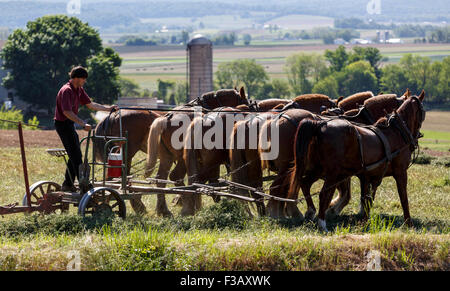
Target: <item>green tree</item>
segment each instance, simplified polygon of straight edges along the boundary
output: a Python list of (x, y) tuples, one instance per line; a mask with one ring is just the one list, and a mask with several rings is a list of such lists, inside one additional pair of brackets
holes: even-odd
[(104, 48), (100, 53), (88, 59), (87, 66), (89, 73), (89, 77), (86, 83), (85, 88), (89, 95), (98, 102), (104, 104), (112, 104), (117, 101), (120, 95), (119, 68), (122, 61), (118, 54), (112, 48)]
[(412, 85), (409, 89), (414, 92), (424, 89), (429, 81), (429, 76), (431, 69), (431, 60), (429, 57), (425, 57), (409, 54), (405, 54), (400, 60), (400, 64), (404, 69), (406, 73), (407, 78), (408, 78)]
[[(108, 79), (115, 78), (112, 67), (119, 61), (112, 52), (102, 48), (101, 40), (98, 32), (87, 24), (82, 22), (77, 18), (60, 15), (42, 17), (27, 23), (26, 29), (17, 29), (9, 36), (1, 53), (4, 69), (10, 70), (3, 80), (3, 85), (8, 89), (14, 89), (19, 98), (34, 105), (38, 108), (47, 109), (50, 115), (55, 107), (55, 97), (59, 89), (68, 79), (68, 72), (72, 66), (77, 65), (87, 66), (96, 80), (111, 84), (110, 81), (114, 84), (115, 80)], [(104, 73), (96, 70), (92, 72), (93, 68), (107, 69)], [(113, 57), (113, 61), (105, 61), (109, 57)], [(87, 90), (89, 95), (96, 96)], [(88, 81), (94, 83), (93, 78)], [(108, 67), (104, 62), (109, 63)], [(94, 84), (89, 85), (93, 88)]]
[(187, 44), (189, 40), (189, 32), (185, 30), (184, 29), (181, 33), (181, 39), (184, 44)]
[(293, 93), (297, 95), (308, 93), (310, 93), (314, 83), (327, 76), (329, 72), (327, 67), (325, 61), (321, 55), (315, 54), (310, 54), (300, 53), (292, 55), (287, 58), (286, 63), (285, 69), (288, 75), (288, 80), (291, 87)]
[(334, 99), (338, 97), (339, 88), (338, 83), (335, 77), (331, 75), (322, 79), (315, 83), (312, 89), (312, 93), (324, 94)]
[(243, 38), (244, 42), (244, 45), (248, 46), (248, 44), (249, 46), (252, 39), (251, 35), (249, 34), (244, 34)]
[(400, 96), (404, 93), (407, 88), (411, 88), (411, 84), (406, 74), (406, 72), (400, 65), (394, 64), (385, 66), (382, 70), (382, 76), (380, 80), (380, 88), (382, 92), (388, 93), (392, 93), (396, 94)]
[(262, 65), (257, 64), (255, 60), (245, 59), (241, 59), (235, 61), (219, 64), (218, 69), (216, 73), (216, 81), (219, 88), (230, 88), (239, 87), (245, 84), (246, 91), (249, 96), (257, 96), (260, 89), (266, 82), (268, 80), (268, 76), (264, 69)]
[(137, 83), (133, 80), (121, 77), (119, 77), (120, 93), (121, 96), (126, 97), (139, 96), (140, 92), (139, 91), (139, 84)]
[(347, 96), (353, 94), (357, 92), (366, 91), (377, 91), (377, 79), (375, 75), (374, 70), (371, 66), (367, 61), (357, 61), (346, 66), (341, 72), (336, 75), (338, 84), (340, 84), (339, 93), (340, 95)]
[(289, 99), (291, 95), (291, 93), (289, 89), (289, 84), (286, 80), (280, 79), (273, 79), (272, 82), (265, 83), (260, 89), (255, 99), (264, 100), (262, 99), (276, 98)]
[(324, 54), (326, 60), (330, 63), (330, 67), (331, 71), (336, 72), (340, 72), (347, 64), (349, 56), (345, 49), (344, 45), (340, 45), (335, 51), (329, 50), (327, 49)]
[[(173, 88), (175, 87), (175, 82), (173, 81), (168, 80), (164, 81), (164, 80), (159, 79), (157, 80), (158, 84), (158, 98), (165, 100), (167, 104), (174, 104), (174, 100), (169, 100), (170, 98), (169, 91), (174, 89)], [(172, 102), (173, 102), (173, 103), (169, 103)]]
[(443, 59), (442, 63), (442, 67), (439, 76), (439, 81), (438, 85), (437, 85), (440, 98), (439, 99), (440, 101), (446, 103), (448, 106), (450, 103), (450, 82), (449, 84), (450, 76), (450, 57), (447, 57)]

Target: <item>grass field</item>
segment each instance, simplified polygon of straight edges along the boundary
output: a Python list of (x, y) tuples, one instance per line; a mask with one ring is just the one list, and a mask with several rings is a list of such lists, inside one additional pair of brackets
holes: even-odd
[[(80, 254), (82, 270), (365, 270), (368, 263), (367, 254), (371, 251), (379, 252), (382, 270), (450, 270), (450, 157), (448, 150), (450, 132), (445, 118), (450, 118), (450, 113), (428, 112), (423, 131), (425, 135), (421, 147), (428, 146), (428, 140), (438, 140), (438, 144), (445, 143), (448, 148), (433, 148), (430, 154), (435, 155), (430, 162), (413, 165), (409, 170), (408, 197), (414, 228), (408, 228), (403, 225), (403, 214), (393, 178), (385, 178), (378, 190), (369, 221), (363, 223), (357, 215), (359, 208), (359, 181), (352, 179), (352, 199), (339, 217), (328, 218), (329, 233), (320, 232), (314, 222), (303, 223), (293, 220), (274, 220), (267, 218), (248, 218), (240, 203), (226, 200), (215, 205), (209, 197), (203, 199), (203, 209), (193, 217), (179, 217), (180, 208), (171, 203), (172, 195), (165, 195), (174, 218), (160, 218), (155, 215), (156, 198), (150, 195), (143, 198), (149, 213), (140, 217), (135, 215), (127, 201), (128, 218), (124, 221), (120, 219), (96, 221), (76, 216), (76, 207), (71, 207), (69, 214), (44, 216), (36, 215), (26, 216), (22, 214), (8, 215), (0, 218), (0, 270), (65, 270), (74, 250)], [(20, 150), (16, 147), (4, 147), (0, 149), (1, 162), (0, 205), (21, 201), (25, 191), (21, 166)], [(31, 183), (41, 180), (61, 182), (65, 166), (62, 160), (48, 155), (43, 147), (30, 147), (26, 149)], [(320, 190), (321, 182), (313, 186), (312, 193)], [(135, 162), (145, 158), (144, 153), (138, 153)], [(307, 205), (299, 204), (300, 209), (304, 214)], [(314, 204), (318, 206), (318, 198), (313, 196)], [(442, 119), (441, 125), (431, 121)], [(137, 178), (142, 178), (138, 171)]]
[[(186, 52), (184, 46), (160, 47), (136, 47), (114, 46), (123, 59), (123, 63), (120, 69), (121, 76), (135, 80), (143, 88), (147, 88), (151, 90), (157, 90), (157, 79), (180, 81), (185, 80), (186, 70)], [(314, 40), (306, 40), (287, 42), (286, 41), (269, 43), (265, 41), (254, 41), (251, 46), (215, 47), (213, 53), (213, 71), (216, 72), (218, 64), (244, 58), (255, 59), (257, 63), (263, 65), (270, 78), (277, 78), (288, 79), (284, 69), (286, 58), (291, 55), (299, 52), (323, 54), (326, 49), (336, 49), (337, 45), (324, 45)], [(379, 48), (383, 56), (388, 58), (387, 63), (394, 63), (398, 62), (403, 54), (408, 53), (412, 53), (430, 57), (434, 60), (440, 60), (450, 54), (450, 45), (446, 44), (435, 44), (431, 45), (417, 44), (389, 45), (382, 44), (372, 45)]]

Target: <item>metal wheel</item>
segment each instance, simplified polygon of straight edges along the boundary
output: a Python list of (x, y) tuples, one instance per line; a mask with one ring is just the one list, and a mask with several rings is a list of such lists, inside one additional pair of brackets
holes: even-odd
[(78, 207), (78, 214), (84, 217), (89, 216), (96, 218), (105, 218), (117, 215), (118, 216), (124, 219), (126, 216), (126, 208), (125, 203), (116, 190), (106, 187), (98, 187), (90, 190), (90, 191), (83, 195)]
[[(45, 199), (49, 194), (53, 192), (57, 192), (61, 190), (61, 186), (58, 183), (50, 181), (39, 181), (30, 186), (30, 194), (31, 206), (40, 206), (38, 205), (44, 206), (43, 208), (45, 213), (55, 213), (58, 208), (62, 212), (68, 211), (68, 205), (58, 203), (59, 207), (52, 207), (52, 203), (50, 199)], [(25, 192), (22, 202), (22, 206), (28, 206), (26, 193)]]

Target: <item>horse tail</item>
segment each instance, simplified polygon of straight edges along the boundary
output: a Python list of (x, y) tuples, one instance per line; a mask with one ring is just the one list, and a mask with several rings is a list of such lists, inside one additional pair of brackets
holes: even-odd
[(237, 144), (238, 140), (238, 130), (245, 129), (245, 121), (241, 122), (235, 123), (230, 139), (230, 148), (229, 155), (230, 161), (231, 175), (232, 181), (239, 183), (243, 183), (246, 179), (246, 173), (244, 165), (246, 164), (245, 153), (245, 149), (239, 149)]
[(196, 136), (194, 132), (195, 128), (202, 128), (202, 123), (203, 119), (200, 117), (198, 117), (193, 119), (186, 132), (186, 136), (184, 140), (183, 159), (185, 163), (188, 179), (189, 184), (197, 180), (197, 175), (199, 174), (198, 159), (197, 151), (194, 146), (195, 142), (194, 140)]
[[(98, 123), (95, 129), (95, 136), (108, 136), (108, 134), (110, 134), (114, 119), (111, 118), (111, 114), (108, 114), (105, 118)], [(103, 155), (104, 151), (104, 147), (106, 143), (106, 140), (102, 138), (97, 138), (99, 139), (95, 139), (95, 141), (93, 144), (96, 161), (100, 162), (104, 162)]]
[(317, 134), (320, 123), (314, 120), (309, 119), (305, 119), (300, 122), (296, 135), (295, 139), (294, 158), (295, 163), (294, 167), (290, 170), (290, 187), (288, 193), (288, 198), (292, 199), (292, 198), (296, 197), (298, 192), (300, 188), (300, 182), (306, 171), (307, 167), (308, 157), (311, 153), (310, 152), (310, 144), (312, 140)]
[[(260, 130), (258, 137), (258, 156), (261, 157), (263, 153), (270, 151), (271, 141), (270, 142), (270, 137), (268, 135), (270, 132), (271, 120), (268, 120), (261, 125)], [(267, 160), (260, 159), (261, 167), (261, 172), (265, 169), (270, 169), (270, 162), (271, 161)], [(267, 134), (267, 136), (263, 136), (263, 132)], [(264, 146), (264, 148), (261, 147)]]
[(167, 125), (167, 121), (166, 117), (162, 116), (155, 119), (152, 124), (150, 128), (147, 143), (147, 157), (145, 174), (148, 178), (153, 172), (158, 158), (158, 154), (161, 136), (162, 131), (166, 129)]

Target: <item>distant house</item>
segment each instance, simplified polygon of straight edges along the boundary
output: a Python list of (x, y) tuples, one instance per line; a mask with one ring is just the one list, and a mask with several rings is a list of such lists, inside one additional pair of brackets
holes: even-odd
[(386, 42), (390, 44), (399, 44), (404, 43), (402, 42), (404, 41), (399, 38), (391, 38), (392, 39), (388, 39)]
[(363, 39), (352, 39), (351, 42), (351, 44), (359, 44), (363, 45), (370, 44), (373, 42), (371, 40)]
[(348, 44), (348, 42), (341, 38), (338, 38), (334, 40), (334, 44), (339, 45), (343, 45)]

